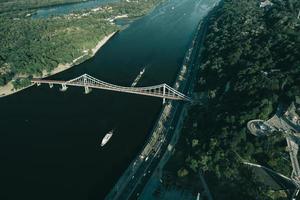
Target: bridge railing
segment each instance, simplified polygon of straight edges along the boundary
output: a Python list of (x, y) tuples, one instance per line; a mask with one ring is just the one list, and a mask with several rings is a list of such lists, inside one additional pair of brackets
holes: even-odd
[(171, 87), (166, 84), (162, 84), (153, 86), (143, 87), (130, 87), (120, 86), (105, 82), (97, 79), (87, 74), (78, 77), (70, 80), (69, 81), (53, 80), (48, 80), (32, 79), (32, 83), (42, 84), (40, 83), (57, 84), (62, 85), (62, 87), (65, 91), (67, 85), (72, 86), (85, 87), (86, 91), (88, 91), (88, 88), (92, 88), (109, 90), (122, 92), (138, 94), (163, 98), (164, 100), (167, 99), (180, 100), (191, 101), (191, 98), (183, 94)]

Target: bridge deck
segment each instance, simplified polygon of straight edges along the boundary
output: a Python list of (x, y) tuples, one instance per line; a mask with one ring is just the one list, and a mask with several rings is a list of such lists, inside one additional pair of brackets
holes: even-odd
[(129, 87), (119, 86), (104, 82), (88, 75), (84, 73), (84, 75), (68, 81), (58, 80), (50, 80), (34, 79), (33, 78), (31, 82), (35, 84), (47, 84), (67, 86), (75, 86), (80, 87), (100, 89), (121, 92), (126, 93), (137, 94), (141, 95), (157, 97), (165, 99), (180, 100), (187, 101), (191, 101), (191, 99), (183, 94), (177, 91), (166, 84), (157, 85), (148, 87)]

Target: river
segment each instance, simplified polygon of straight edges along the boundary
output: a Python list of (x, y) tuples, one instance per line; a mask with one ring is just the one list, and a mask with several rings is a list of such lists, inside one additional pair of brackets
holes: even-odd
[[(0, 99), (0, 184), (1, 188), (0, 199), (11, 200), (27, 199), (36, 200), (66, 200), (103, 199), (145, 143), (162, 107), (162, 99), (107, 91), (95, 90), (85, 96), (83, 88), (70, 88), (65, 92), (59, 92), (57, 86), (51, 89), (45, 85), (38, 87), (31, 87), (11, 96)], [(66, 71), (48, 78), (67, 80), (86, 73), (104, 81), (124, 86), (130, 86), (142, 69), (147, 66), (145, 71), (136, 86), (146, 86), (164, 83), (172, 85), (182, 64), (186, 53), (195, 34), (198, 24), (218, 0), (169, 0), (160, 5), (148, 15), (135, 21), (126, 29), (117, 34), (91, 59)], [(115, 129), (114, 135), (104, 148), (99, 147), (102, 138), (110, 129)]]

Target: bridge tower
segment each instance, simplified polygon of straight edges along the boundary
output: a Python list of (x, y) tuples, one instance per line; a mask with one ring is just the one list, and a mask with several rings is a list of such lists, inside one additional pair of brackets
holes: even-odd
[[(165, 96), (166, 90), (166, 84), (163, 84), (163, 96)], [(165, 104), (166, 100), (167, 99), (163, 98), (163, 104)]]
[(84, 82), (85, 94), (87, 94), (91, 92), (91, 90), (88, 86), (88, 80), (86, 75), (84, 75), (83, 78)]
[(75, 78), (67, 81), (57, 80), (58, 81), (52, 80), (32, 79), (32, 83), (39, 85), (43, 83), (48, 84), (51, 89), (55, 85), (61, 85), (60, 91), (66, 91), (69, 85), (70, 86), (84, 87), (85, 95), (91, 92), (93, 88), (121, 92), (133, 94), (137, 94), (146, 96), (150, 96), (162, 98), (163, 102), (161, 103), (165, 104), (167, 99), (175, 100), (188, 101), (193, 101), (189, 97), (183, 94), (171, 87), (166, 84), (163, 84), (145, 87), (128, 87), (120, 86), (104, 82), (93, 77), (87, 74), (85, 74)]

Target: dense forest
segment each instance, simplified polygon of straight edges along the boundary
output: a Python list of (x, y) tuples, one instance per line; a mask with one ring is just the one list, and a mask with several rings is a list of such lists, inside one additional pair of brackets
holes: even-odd
[(290, 177), (291, 167), (284, 137), (280, 134), (275, 134), (270, 137), (256, 138), (247, 131), (246, 125), (249, 120), (258, 118), (266, 120), (275, 113), (279, 104), (287, 105), (300, 95), (300, 21), (297, 17), (300, 10), (300, 0), (271, 0), (272, 4), (265, 7), (260, 7), (260, 0), (224, 0), (223, 5), (216, 9), (210, 20), (203, 51), (199, 59), (199, 75), (195, 90), (195, 96), (201, 97), (204, 105), (192, 105), (174, 155), (168, 164), (165, 174), (165, 184), (169, 186), (175, 184), (182, 188), (197, 190), (195, 182), (198, 172), (203, 172), (214, 197), (219, 200), (234, 199), (287, 199), (289, 194), (282, 191), (274, 191), (270, 186), (263, 184), (264, 180), (258, 177), (253, 169), (243, 164), (244, 161), (261, 164)]
[[(15, 79), (14, 84), (16, 88), (26, 86), (31, 81), (27, 81), (33, 76), (41, 76), (42, 73), (49, 72), (60, 64), (69, 63), (89, 51), (89, 54), (84, 57), (80, 61), (87, 59), (91, 55), (90, 50), (95, 47), (98, 42), (105, 36), (121, 28), (109, 21), (116, 16), (126, 14), (130, 17), (135, 17), (144, 15), (162, 0), (155, 0), (128, 2), (124, 0), (118, 2), (108, 4), (99, 9), (85, 10), (67, 15), (48, 17), (50, 18), (33, 18), (27, 15), (35, 12), (30, 9), (0, 13), (0, 86), (7, 84), (10, 80)], [(26, 80), (18, 80), (18, 77), (21, 77)], [(64, 2), (62, 1), (48, 1), (51, 2)]]
[(3, 12), (8, 12), (20, 10), (26, 10), (30, 9), (35, 8), (50, 6), (65, 4), (82, 2), (88, 0), (0, 0), (0, 13)]

